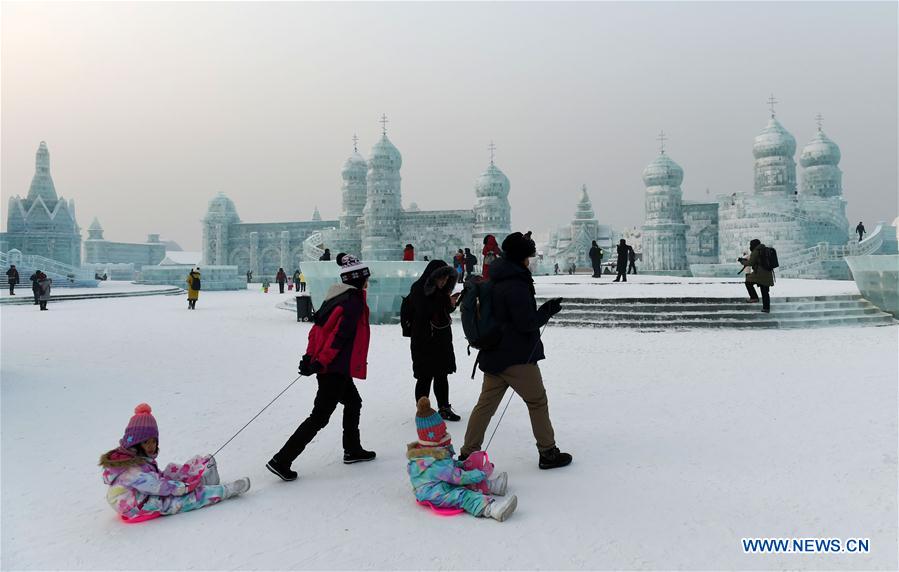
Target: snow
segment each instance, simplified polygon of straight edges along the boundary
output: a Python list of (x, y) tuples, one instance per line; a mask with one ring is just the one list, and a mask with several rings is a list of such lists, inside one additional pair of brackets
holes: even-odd
[[(101, 296), (105, 294), (116, 293), (130, 293), (149, 292), (170, 290), (172, 286), (164, 285), (152, 285), (136, 284), (132, 282), (124, 281), (99, 281), (97, 288), (53, 288), (52, 294), (58, 296), (81, 295), (94, 295)], [(26, 283), (18, 285), (16, 289), (16, 297), (32, 297), (31, 283), (26, 280)], [(0, 297), (5, 298), (9, 298), (9, 292), (3, 283), (4, 289), (0, 290)]]
[[(0, 308), (2, 417), (2, 569), (429, 569), (585, 569), (897, 569), (897, 327), (748, 332), (739, 331), (641, 332), (548, 327), (544, 336), (548, 358), (542, 364), (557, 441), (576, 458), (569, 468), (540, 472), (525, 406), (515, 397), (490, 449), (491, 458), (510, 475), (510, 491), (519, 496), (519, 509), (505, 524), (466, 516), (438, 518), (415, 504), (405, 471), (405, 444), (415, 438), (413, 390), (407, 343), (396, 326), (373, 326), (368, 380), (357, 382), (364, 401), (361, 427), (364, 446), (379, 452), (376, 462), (344, 466), (340, 441), (340, 411), (294, 464), (300, 480), (284, 484), (263, 466), (311, 409), (316, 382), (303, 377), (218, 456), (223, 480), (249, 475), (253, 488), (244, 496), (206, 509), (135, 525), (121, 524), (107, 504), (96, 459), (118, 441), (136, 403), (149, 401), (160, 426), (162, 464), (216, 449), (294, 379), (309, 327), (275, 305), (290, 297), (251, 291), (202, 293), (196, 311), (188, 311), (183, 296), (52, 302), (46, 313), (25, 305)], [(870, 555), (745, 555), (740, 543), (742, 537), (870, 537)], [(451, 379), (451, 401), (464, 420), (449, 427), (458, 447), (481, 384), (468, 378), (472, 362), (456, 329), (458, 372)], [(656, 286), (628, 282), (630, 291)], [(769, 362), (765, 368), (752, 363), (761, 355)]]
[[(726, 298), (746, 296), (743, 274), (732, 278), (694, 278), (659, 276), (643, 274), (629, 275), (626, 282), (614, 283), (615, 275), (604, 275), (600, 280), (584, 274), (577, 275), (535, 276), (537, 294), (544, 297), (589, 298), (693, 297)], [(832, 280), (778, 279), (771, 291), (771, 298), (778, 298), (800, 296), (850, 295), (858, 295), (859, 291), (854, 281)]]

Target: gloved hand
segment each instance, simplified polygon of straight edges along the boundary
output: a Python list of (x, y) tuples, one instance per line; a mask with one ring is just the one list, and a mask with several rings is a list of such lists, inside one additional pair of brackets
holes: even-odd
[(202, 474), (199, 474), (188, 478), (185, 482), (187, 485), (187, 492), (189, 493), (195, 491), (202, 481)]
[(321, 372), (325, 369), (320, 362), (311, 360), (311, 356), (307, 354), (303, 356), (303, 357), (299, 365), (299, 374), (305, 376), (310, 376)]
[(561, 304), (562, 298), (554, 298), (545, 302), (541, 305), (540, 310), (542, 312), (546, 312), (550, 317), (553, 316), (561, 311)]

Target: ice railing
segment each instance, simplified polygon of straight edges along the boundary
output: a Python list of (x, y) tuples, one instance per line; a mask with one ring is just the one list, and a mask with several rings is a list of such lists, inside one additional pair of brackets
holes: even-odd
[(318, 261), (324, 253), (323, 245), (324, 243), (321, 232), (314, 232), (307, 238), (305, 240), (303, 244), (303, 251), (305, 260), (310, 261)]
[(0, 254), (0, 265), (7, 266), (11, 263), (19, 265), (25, 268), (38, 269), (43, 271), (61, 276), (85, 280), (94, 280), (94, 271), (89, 269), (85, 269), (68, 265), (52, 259), (36, 255), (17, 255), (11, 258), (9, 252), (4, 252)]
[(882, 247), (884, 238), (884, 222), (880, 222), (866, 238), (860, 242), (852, 242), (842, 245), (831, 245), (827, 243), (819, 243), (818, 245), (791, 253), (784, 257), (784, 262), (778, 270), (783, 273), (797, 271), (814, 264), (821, 262), (842, 260), (849, 256), (867, 255), (876, 252)]

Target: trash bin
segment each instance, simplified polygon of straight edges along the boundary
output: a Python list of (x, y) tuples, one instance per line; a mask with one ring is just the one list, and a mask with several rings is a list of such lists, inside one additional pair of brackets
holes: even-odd
[(297, 322), (308, 322), (313, 320), (313, 310), (311, 298), (308, 294), (304, 295), (296, 295), (296, 300)]

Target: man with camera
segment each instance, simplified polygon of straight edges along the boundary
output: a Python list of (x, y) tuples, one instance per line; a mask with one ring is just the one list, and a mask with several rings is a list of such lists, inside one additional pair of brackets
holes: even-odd
[(530, 235), (516, 232), (509, 235), (502, 243), (502, 256), (491, 265), (490, 279), (493, 284), (492, 298), (493, 302), (492, 313), (503, 335), (495, 348), (480, 350), (479, 361), (484, 379), (479, 399), (470, 416), (463, 447), (460, 451), (460, 460), (481, 449), (486, 429), (509, 386), (519, 395), (528, 407), (532, 428), (539, 454), (539, 468), (544, 469), (562, 467), (571, 463), (572, 456), (559, 450), (555, 443), (554, 432), (549, 416), (547, 397), (538, 363), (545, 357), (539, 331), (561, 308), (561, 298), (555, 298), (544, 303), (539, 309), (536, 305), (534, 283), (529, 267), (530, 258), (536, 256), (536, 246)]
[(761, 292), (762, 306), (762, 312), (766, 313), (770, 313), (770, 305), (769, 288), (774, 285), (774, 275), (773, 271), (764, 267), (762, 263), (762, 256), (766, 247), (759, 239), (754, 239), (750, 241), (750, 254), (749, 258), (741, 257), (737, 259), (743, 266), (741, 271), (749, 269), (746, 275), (745, 285), (750, 296), (748, 303), (759, 303), (759, 298), (753, 285), (758, 285)]

